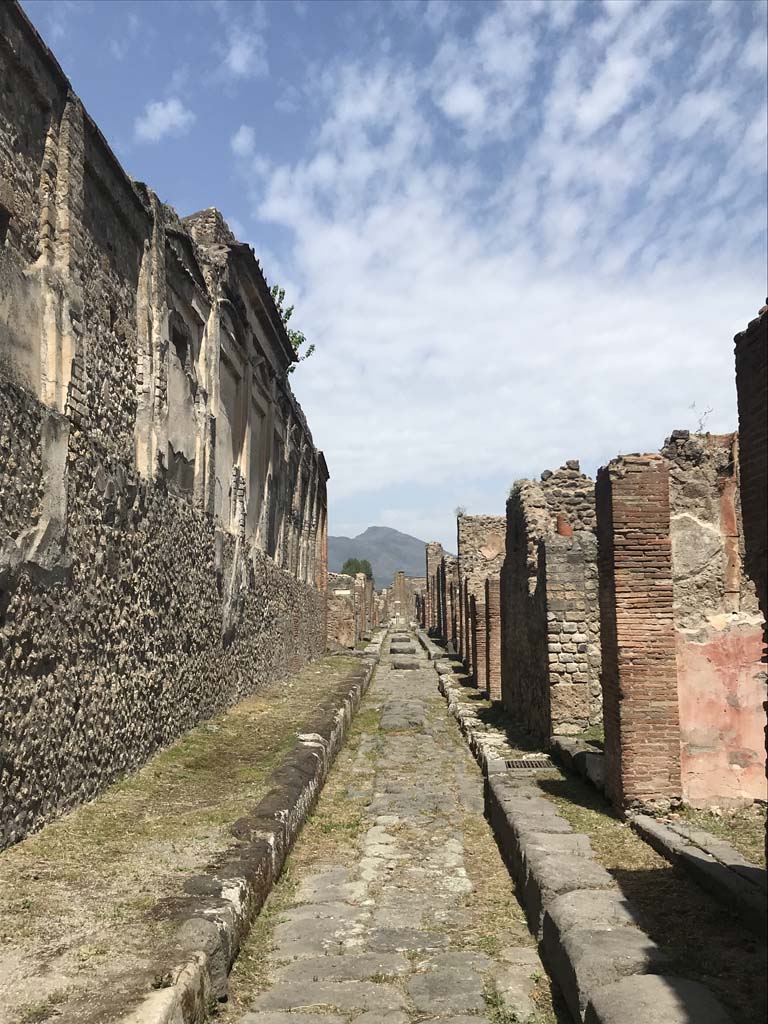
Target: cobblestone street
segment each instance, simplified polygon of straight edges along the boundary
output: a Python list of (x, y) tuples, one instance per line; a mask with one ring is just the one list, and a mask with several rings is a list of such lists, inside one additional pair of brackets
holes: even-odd
[[(362, 706), (348, 748), (342, 753), (312, 819), (299, 840), (289, 862), (291, 895), (275, 891), (279, 908), (270, 915), (276, 923), (266, 946), (266, 987), (252, 1001), (240, 1024), (298, 1024), (302, 1021), (329, 1024), (396, 1024), (432, 1020), (453, 1023), (555, 1021), (544, 971), (483, 812), (482, 779), (438, 693), (435, 671), (412, 638), (401, 655), (384, 654)], [(351, 802), (357, 808), (353, 820), (336, 818)], [(406, 659), (419, 667), (400, 670), (393, 665)], [(232, 979), (237, 991), (237, 968)]]

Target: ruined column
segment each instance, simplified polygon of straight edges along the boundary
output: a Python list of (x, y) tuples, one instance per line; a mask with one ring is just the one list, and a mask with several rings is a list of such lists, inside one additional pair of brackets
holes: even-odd
[(756, 319), (752, 320), (746, 329), (735, 336), (736, 378), (738, 400), (741, 504), (744, 534), (746, 571), (755, 584), (764, 620), (768, 620), (768, 332), (768, 299), (767, 304)]
[(431, 542), (426, 545), (426, 574), (425, 607), (426, 618), (425, 627), (430, 633), (437, 634), (439, 626), (439, 597), (438, 592), (439, 582), (438, 577), (440, 564), (443, 557), (443, 548), (439, 542)]
[(604, 706), (606, 791), (616, 806), (667, 806), (681, 797), (680, 730), (677, 690), (670, 529), (669, 474), (666, 462), (659, 455), (637, 455), (616, 459), (598, 472), (596, 493), (600, 610)]
[(500, 610), (500, 578), (487, 578), (485, 585), (485, 603), (486, 669), (485, 674), (486, 686), (489, 699), (496, 701), (501, 701), (501, 633)]
[[(458, 574), (462, 587), (465, 622), (470, 627), (470, 598), (475, 597), (476, 609), (484, 628), (485, 579), (491, 577), (498, 578), (504, 559), (506, 522), (504, 517), (496, 516), (462, 514), (457, 519)], [(479, 665), (476, 659), (478, 655), (477, 645), (472, 636), (471, 628), (466, 628), (461, 654), (467, 671), (476, 680), (485, 680), (485, 641), (481, 638), (482, 657)]]

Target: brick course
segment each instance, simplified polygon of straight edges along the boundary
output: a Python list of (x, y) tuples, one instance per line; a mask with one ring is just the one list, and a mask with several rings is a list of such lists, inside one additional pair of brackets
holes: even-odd
[(605, 738), (606, 788), (616, 806), (667, 805), (681, 797), (681, 780), (671, 550), (669, 531), (669, 474), (666, 462), (659, 455), (637, 455), (616, 459), (598, 472), (596, 495)]

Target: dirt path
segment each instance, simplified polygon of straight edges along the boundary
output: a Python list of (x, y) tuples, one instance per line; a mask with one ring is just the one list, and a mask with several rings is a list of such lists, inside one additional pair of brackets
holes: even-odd
[(482, 778), (438, 695), (434, 670), (412, 639), (418, 669), (398, 671), (385, 653), (345, 748), (336, 763), (317, 808), (290, 857), (287, 874), (273, 894), (232, 975), (230, 1004), (221, 1015), (240, 1024), (399, 1024), (431, 1020), (454, 1024), (549, 1022), (556, 1020), (544, 971), (483, 812)]

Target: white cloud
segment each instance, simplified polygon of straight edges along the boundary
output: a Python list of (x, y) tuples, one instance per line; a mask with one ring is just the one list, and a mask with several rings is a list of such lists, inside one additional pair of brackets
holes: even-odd
[(656, 450), (672, 428), (692, 425), (689, 405), (712, 406), (711, 430), (734, 429), (735, 413), (731, 336), (752, 317), (762, 297), (764, 254), (756, 240), (764, 204), (765, 147), (762, 97), (738, 78), (717, 73), (704, 89), (694, 78), (710, 42), (673, 20), (679, 5), (639, 5), (630, 13), (610, 3), (594, 20), (611, 25), (595, 38), (580, 22), (564, 31), (553, 15), (569, 6), (519, 3), (486, 10), (464, 36), (438, 23), (435, 58), (418, 65), (395, 59), (334, 64), (320, 75), (318, 105), (326, 112), (302, 158), (274, 165), (261, 161), (255, 186), (248, 135), (242, 141), (254, 214), (288, 232), (293, 244), (281, 257), (296, 281), (296, 323), (318, 347), (295, 376), (297, 392), (331, 468), (330, 502), (348, 524), (383, 523), (450, 544), (453, 507), (500, 513), (510, 482), (579, 456), (588, 471), (621, 451)]
[(239, 157), (246, 157), (253, 156), (255, 152), (255, 134), (254, 129), (250, 126), (243, 124), (238, 129), (231, 138), (230, 143), (231, 148), (234, 154)]
[(246, 32), (242, 34), (232, 34), (227, 43), (224, 55), (224, 64), (229, 73), (236, 78), (262, 77), (267, 73), (266, 49), (263, 39), (254, 32)]
[(195, 114), (184, 106), (182, 102), (175, 96), (168, 99), (148, 102), (143, 113), (134, 121), (134, 137), (137, 142), (144, 143), (150, 143), (157, 142), (168, 136), (179, 136), (188, 132), (195, 120)]

